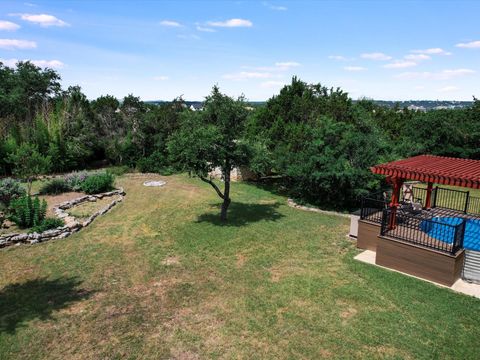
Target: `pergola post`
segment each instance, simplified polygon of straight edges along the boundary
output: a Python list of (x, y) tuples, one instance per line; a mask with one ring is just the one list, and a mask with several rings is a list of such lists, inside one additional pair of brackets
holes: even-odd
[(433, 184), (432, 182), (428, 182), (427, 186), (427, 190), (425, 204), (425, 208), (427, 209), (431, 209), (431, 197), (433, 188)]
[(389, 229), (394, 229), (396, 226), (396, 215), (397, 209), (399, 205), (400, 195), (400, 191), (403, 184), (403, 179), (397, 177), (393, 177), (392, 179), (391, 177), (392, 187), (393, 187), (391, 201), (390, 203), (391, 213), (389, 225)]

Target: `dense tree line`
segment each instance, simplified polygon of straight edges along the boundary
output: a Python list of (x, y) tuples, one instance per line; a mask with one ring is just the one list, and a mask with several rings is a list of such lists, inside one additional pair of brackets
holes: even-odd
[[(26, 157), (41, 163), (51, 172), (61, 172), (89, 167), (101, 162), (137, 168), (141, 171), (166, 172), (189, 170), (207, 180), (206, 172), (213, 163), (227, 170), (236, 164), (246, 164), (262, 176), (275, 175), (283, 187), (296, 197), (312, 203), (341, 208), (353, 206), (360, 196), (379, 187), (381, 179), (372, 175), (368, 168), (373, 164), (422, 153), (480, 159), (480, 102), (475, 99), (472, 108), (418, 112), (398, 107), (390, 108), (379, 106), (367, 99), (355, 102), (341, 89), (328, 88), (318, 84), (308, 84), (296, 78), (263, 106), (250, 110), (243, 99), (234, 100), (222, 94), (215, 88), (205, 103), (205, 110), (198, 112), (190, 111), (181, 98), (162, 105), (149, 104), (130, 94), (121, 100), (108, 95), (89, 101), (78, 86), (61, 89), (59, 74), (52, 69), (41, 69), (28, 62), (19, 62), (14, 69), (0, 64), (0, 175), (10, 175), (21, 167), (19, 162)], [(213, 153), (208, 151), (208, 145), (217, 150)]]

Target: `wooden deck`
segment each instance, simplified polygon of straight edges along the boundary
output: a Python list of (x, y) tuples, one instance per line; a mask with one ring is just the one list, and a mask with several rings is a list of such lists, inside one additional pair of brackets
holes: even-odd
[[(376, 252), (376, 264), (400, 271), (445, 285), (450, 286), (460, 277), (463, 264), (464, 252), (463, 250), (458, 251), (454, 254), (448, 253), (452, 250), (450, 245), (430, 237), (425, 233), (419, 229), (409, 229), (409, 231), (418, 231), (415, 235), (424, 236), (424, 241), (430, 243), (432, 247), (427, 247), (423, 244), (417, 244), (410, 241), (406, 241), (388, 236), (388, 233), (384, 236), (380, 236), (380, 224), (375, 223), (367, 220), (360, 220), (358, 228), (357, 247), (363, 249), (371, 250)], [(433, 246), (443, 247), (445, 251), (434, 250)], [(394, 231), (401, 231), (403, 225), (398, 225)]]
[[(476, 214), (471, 214), (455, 210), (438, 207), (427, 210), (422, 210), (421, 214), (414, 215), (422, 220), (426, 219), (430, 219), (434, 217), (458, 217), (468, 219), (480, 219), (480, 215)], [(381, 223), (382, 215), (382, 211), (376, 211), (372, 210), (368, 216), (363, 219), (368, 221), (377, 223)]]
[(409, 243), (386, 237), (380, 235), (376, 253), (376, 264), (400, 271), (448, 286), (452, 285), (460, 278), (463, 265), (464, 255), (464, 250), (460, 250), (455, 254), (449, 254)]

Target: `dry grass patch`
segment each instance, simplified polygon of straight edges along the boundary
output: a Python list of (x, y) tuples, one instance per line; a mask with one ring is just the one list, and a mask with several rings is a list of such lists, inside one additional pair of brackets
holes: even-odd
[[(219, 200), (208, 184), (183, 176), (128, 174), (118, 178), (116, 183), (127, 191), (124, 201), (83, 230), (64, 240), (0, 251), (0, 325), (14, 318), (9, 331), (0, 332), (0, 358), (61, 359), (214, 359), (263, 358), (267, 359), (364, 358), (477, 358), (478, 352), (480, 306), (478, 301), (452, 293), (423, 282), (353, 261), (354, 244), (345, 238), (348, 228), (348, 219), (301, 211), (288, 207), (284, 198), (244, 183), (233, 183), (231, 221), (226, 225), (218, 221)], [(145, 180), (164, 180), (168, 184), (159, 188), (142, 186)], [(46, 286), (27, 286), (33, 279), (47, 279)], [(24, 292), (7, 291), (12, 284), (17, 284)], [(74, 278), (76, 282), (64, 284), (64, 280)], [(22, 308), (28, 315), (19, 316)], [(90, 292), (88, 297), (82, 295), (82, 291)]]

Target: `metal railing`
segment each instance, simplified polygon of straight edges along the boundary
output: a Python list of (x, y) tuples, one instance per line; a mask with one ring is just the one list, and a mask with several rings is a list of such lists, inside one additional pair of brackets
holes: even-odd
[(374, 197), (364, 197), (361, 202), (361, 206), (360, 219), (370, 221), (376, 223), (381, 224), (382, 221), (383, 211), (388, 208), (389, 204), (387, 200), (383, 199), (379, 199)]
[[(427, 195), (427, 189), (422, 187), (412, 186), (412, 200), (415, 202), (419, 202), (423, 205), (427, 204), (426, 203)], [(405, 199), (405, 195), (402, 191), (401, 196), (402, 201), (406, 201), (408, 199)], [(433, 189), (432, 192), (432, 197), (435, 190), (437, 189)]]
[(480, 215), (480, 197), (477, 197), (469, 196), (467, 206), (467, 213), (476, 215)]
[[(459, 219), (457, 224), (450, 224), (431, 218), (430, 219), (404, 213), (400, 211), (394, 211), (391, 209), (387, 209), (382, 212), (381, 235), (400, 240), (424, 247), (451, 254), (455, 254), (459, 250), (463, 248), (463, 243), (466, 223), (465, 219)], [(396, 217), (394, 228), (390, 228), (391, 220), (392, 215)]]
[[(436, 207), (462, 212), (475, 215), (480, 215), (480, 197), (471, 196), (469, 191), (450, 189), (436, 186), (432, 189), (431, 200), (431, 207), (435, 208)], [(427, 197), (427, 188), (424, 187), (412, 186), (413, 195), (413, 201), (418, 202), (425, 206)], [(405, 200), (404, 195), (402, 192), (402, 200)]]
[(468, 204), (470, 195), (468, 191), (457, 190), (445, 188), (442, 188), (437, 186), (434, 193), (432, 193), (432, 207), (437, 207), (464, 212), (467, 212)]

